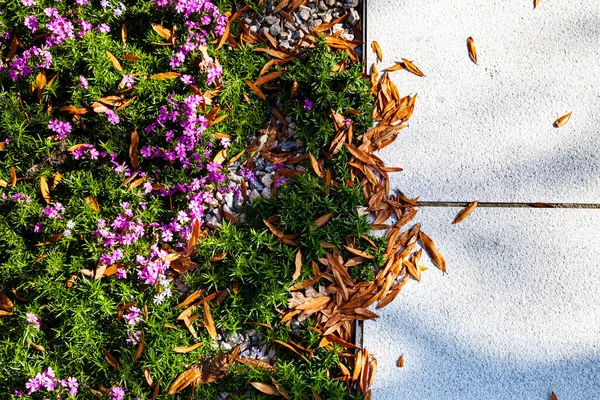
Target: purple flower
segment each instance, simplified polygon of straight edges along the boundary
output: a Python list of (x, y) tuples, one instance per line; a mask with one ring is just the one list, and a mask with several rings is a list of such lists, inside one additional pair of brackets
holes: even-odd
[(31, 33), (35, 33), (37, 30), (39, 26), (39, 22), (37, 20), (35, 16), (26, 16), (24, 20), (24, 25), (31, 30)]
[(280, 188), (283, 183), (287, 182), (287, 181), (285, 177), (278, 177), (275, 182), (275, 186), (276, 188)]
[(112, 110), (111, 109), (107, 109), (105, 112), (105, 113), (107, 116), (108, 121), (113, 125), (115, 125), (119, 124), (120, 120), (119, 116)]
[(21, 0), (23, 5), (27, 7), (34, 7), (37, 3), (33, 0)]
[(256, 179), (256, 177), (253, 172), (248, 169), (248, 168), (245, 167), (240, 170), (240, 175), (246, 180), (250, 182), (255, 181)]
[(101, 0), (100, 4), (104, 10), (105, 9), (109, 6), (109, 1), (107, 0)]
[(346, 126), (347, 127), (349, 127), (351, 125), (352, 121), (351, 119), (344, 119), (343, 122)]
[(186, 85), (193, 84), (194, 82), (194, 77), (188, 74), (184, 74), (180, 76), (180, 80)]
[(69, 377), (68, 379), (59, 381), (62, 387), (67, 388), (68, 386), (69, 390), (69, 395), (73, 397), (75, 397), (78, 391), (78, 382), (76, 378), (74, 377)]
[(62, 121), (54, 119), (55, 120), (50, 120), (48, 124), (48, 128), (57, 134), (56, 136), (57, 140), (61, 140), (67, 137), (70, 132), (71, 134), (72, 128), (71, 123), (67, 121)]
[(111, 396), (110, 400), (123, 400), (123, 396), (125, 395), (125, 390), (122, 388), (117, 386), (113, 388), (108, 390), (107, 393)]
[(38, 329), (40, 328), (40, 324), (38, 319), (36, 315), (32, 313), (26, 313), (27, 321), (29, 325), (34, 327)]
[(79, 76), (80, 85), (84, 90), (88, 90), (88, 82), (86, 78), (82, 76)]
[(127, 274), (126, 270), (120, 267), (117, 269), (116, 278), (119, 279), (125, 279), (127, 278)]
[(109, 33), (110, 31), (110, 27), (107, 25), (103, 23), (99, 25), (98, 25), (96, 29), (100, 32), (103, 33)]
[(141, 318), (141, 311), (138, 307), (132, 306), (134, 307), (130, 307), (127, 311), (127, 314), (123, 315), (123, 319), (125, 319), (129, 325), (134, 325), (139, 322), (140, 322)]
[(13, 392), (14, 394), (14, 395), (18, 397), (22, 397), (24, 393), (25, 392), (21, 392), (16, 389), (15, 388)]
[(211, 84), (215, 83), (222, 75), (223, 71), (221, 66), (213, 63), (208, 65), (209, 66), (207, 70), (207, 79), (206, 83), (210, 85)]
[(132, 87), (135, 83), (134, 77), (131, 75), (124, 75), (122, 79), (121, 84), (129, 88), (130, 87)]
[(89, 32), (93, 29), (93, 25), (89, 22), (84, 20), (77, 20), (76, 23), (80, 26), (80, 30), (77, 34), (79, 37), (83, 36)]
[(41, 222), (37, 222), (34, 226), (33, 232), (36, 233), (42, 232), (41, 231), (42, 227), (42, 223)]
[(304, 103), (303, 108), (307, 110), (312, 110), (314, 104), (310, 99), (306, 98), (304, 101)]
[(58, 17), (59, 15), (58, 10), (54, 8), (45, 8), (43, 11), (46, 16), (51, 17)]
[(41, 389), (42, 385), (42, 376), (39, 372), (35, 377), (31, 378), (27, 381), (25, 385), (26, 389), (28, 389), (28, 395), (32, 395), (31, 394), (36, 392)]
[(47, 218), (52, 219), (62, 219), (62, 218), (59, 214), (65, 210), (61, 203), (57, 202), (49, 205), (42, 210), (42, 214), (46, 216)]
[(75, 0), (76, 4), (80, 6), (82, 6), (88, 4), (88, 0)]
[(74, 28), (73, 24), (64, 17), (58, 16), (51, 18), (49, 23), (46, 24), (46, 28), (50, 31), (52, 35), (46, 39), (46, 45), (50, 47), (63, 43), (67, 39), (75, 39), (73, 32)]
[(114, 16), (119, 17), (121, 16), (123, 12), (122, 11), (121, 9), (117, 8), (116, 7), (113, 11)]
[(222, 137), (220, 141), (222, 146), (226, 149), (230, 147), (230, 139), (226, 137)]

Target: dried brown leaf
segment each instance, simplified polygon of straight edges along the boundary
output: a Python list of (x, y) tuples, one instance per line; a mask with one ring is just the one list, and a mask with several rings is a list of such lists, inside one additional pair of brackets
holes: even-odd
[(319, 164), (316, 159), (312, 153), (309, 153), (309, 157), (311, 166), (313, 170), (317, 175), (320, 179), (321, 178), (323, 177), (323, 173), (321, 168)]
[(118, 362), (116, 358), (109, 353), (103, 346), (102, 348), (103, 352), (106, 359), (111, 366), (117, 370), (119, 370), (120, 367)]
[(283, 71), (276, 71), (260, 77), (254, 82), (255, 87), (263, 84), (274, 80), (280, 77), (283, 73)]
[(555, 121), (555, 127), (559, 128), (564, 126), (569, 120), (572, 114), (572, 112), (569, 113), (564, 115), (559, 118)]
[(300, 276), (302, 267), (302, 255), (300, 249), (298, 249), (295, 259), (295, 269), (294, 273), (292, 277), (292, 280), (296, 280)]
[(553, 392), (551, 392), (550, 399), (551, 400), (558, 400), (558, 399), (555, 393)]
[(326, 224), (331, 218), (332, 217), (332, 213), (328, 213), (320, 217), (316, 220), (315, 221), (316, 226), (319, 228)]
[(262, 91), (255, 85), (253, 83), (246, 79), (245, 82), (252, 90), (256, 95), (264, 101), (266, 101), (266, 97)]
[(133, 361), (133, 363), (137, 362), (137, 361), (141, 355), (144, 349), (145, 341), (145, 336), (143, 331), (142, 334), (140, 341), (134, 354)]
[(123, 56), (123, 60), (128, 61), (137, 61), (141, 59), (137, 56), (132, 54), (127, 54)]
[(404, 63), (404, 67), (410, 72), (420, 77), (423, 77), (424, 75), (419, 69), (413, 62), (403, 58), (401, 58), (402, 62)]
[(55, 188), (62, 179), (62, 174), (60, 172), (56, 172), (53, 179), (53, 188)]
[(36, 92), (38, 99), (39, 103), (41, 104), (43, 100), (43, 92), (46, 85), (46, 75), (44, 71), (40, 71), (36, 77)]
[(167, 41), (171, 41), (171, 38), (172, 34), (170, 30), (166, 28), (159, 24), (151, 23), (152, 27), (161, 37)]
[(380, 63), (382, 60), (382, 50), (380, 46), (377, 41), (373, 41), (372, 44), (372, 50), (377, 54), (377, 58)]
[(40, 188), (42, 196), (48, 205), (51, 201), (50, 193), (50, 190), (46, 180), (45, 176), (41, 176), (40, 181)]
[(204, 342), (200, 342), (193, 345), (187, 346), (180, 346), (173, 349), (174, 352), (179, 353), (188, 353), (200, 347), (203, 343)]
[(474, 202), (469, 203), (465, 208), (460, 211), (453, 222), (453, 224), (456, 224), (461, 222), (469, 216), (474, 211), (478, 204), (478, 202), (476, 201), (472, 201)]
[(211, 312), (209, 306), (208, 302), (203, 302), (204, 312), (204, 322), (207, 330), (209, 334), (212, 338), (216, 340), (217, 333), (216, 330)]
[(155, 400), (157, 398), (160, 391), (160, 385), (162, 378), (160, 378), (155, 387), (152, 394), (151, 399), (151, 400)]
[(397, 367), (402, 368), (404, 365), (404, 355), (401, 355), (398, 360), (397, 363)]
[(279, 394), (278, 390), (273, 386), (271, 385), (259, 382), (250, 382), (250, 383), (254, 388), (263, 393), (269, 395), (274, 395), (272, 396), (279, 395)]
[(119, 72), (123, 72), (123, 71), (122, 67), (117, 59), (112, 53), (107, 50), (105, 50), (106, 54), (109, 58), (114, 68), (118, 70)]
[(15, 169), (12, 167), (10, 167), (11, 186), (11, 187), (15, 187), (17, 182), (17, 177)]
[(200, 233), (200, 225), (199, 221), (195, 218), (193, 226), (192, 231), (188, 240), (188, 244), (186, 252), (186, 255), (189, 256), (196, 246), (198, 242)]
[(135, 170), (139, 169), (138, 147), (139, 143), (139, 136), (137, 132), (137, 127), (131, 134), (130, 141), (129, 154), (132, 165)]
[(435, 264), (441, 271), (446, 272), (446, 264), (444, 259), (431, 238), (420, 230), (419, 235), (420, 239), (426, 251), (429, 255)]
[(467, 43), (469, 55), (472, 61), (476, 64), (477, 64), (477, 53), (473, 38), (471, 37), (470, 36), (467, 40)]
[(539, 5), (540, 0), (534, 0), (534, 9), (538, 7), (537, 6)]
[(10, 310), (14, 306), (11, 300), (4, 294), (0, 293), (0, 309), (6, 310)]
[(180, 73), (176, 72), (162, 72), (164, 73), (160, 73), (150, 76), (151, 81), (152, 80), (167, 80), (176, 78), (180, 76)]
[(127, 29), (125, 24), (122, 24), (121, 33), (121, 37), (123, 45), (124, 46), (125, 46), (127, 41), (128, 35)]

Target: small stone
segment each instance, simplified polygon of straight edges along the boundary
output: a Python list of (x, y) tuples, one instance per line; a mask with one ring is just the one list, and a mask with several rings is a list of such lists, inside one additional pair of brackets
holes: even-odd
[(290, 36), (290, 34), (286, 31), (282, 31), (280, 34), (280, 38), (283, 40), (285, 40), (289, 38)]
[(344, 30), (342, 24), (335, 24), (332, 29), (333, 33), (335, 33), (341, 30)]
[(268, 199), (271, 197), (271, 189), (269, 188), (265, 188), (262, 192), (262, 194), (261, 194), (263, 198)]
[(282, 152), (283, 151), (286, 152), (290, 152), (296, 149), (296, 143), (293, 141), (285, 141), (287, 142), (283, 142), (280, 147)]
[(244, 203), (244, 201), (243, 196), (239, 195), (241, 196), (234, 197), (234, 208), (238, 208), (242, 206)]
[(323, 14), (319, 14), (320, 18), (322, 19), (325, 24), (330, 23), (333, 19), (331, 15), (331, 13), (321, 13)]
[(320, 2), (319, 0), (319, 4), (318, 7), (320, 11), (326, 11), (328, 8), (326, 4), (323, 0), (321, 0)]
[(250, 189), (252, 190), (256, 190), (260, 191), (264, 190), (264, 185), (258, 180), (254, 180), (250, 182)]
[(263, 171), (256, 171), (255, 174), (257, 177), (262, 178), (266, 173)]
[(249, 30), (256, 33), (257, 32), (258, 32), (259, 27), (254, 25), (250, 27)]
[(251, 18), (247, 17), (244, 20), (244, 24), (248, 25), (252, 24), (253, 20)]
[(311, 28), (315, 28), (322, 24), (323, 21), (320, 19), (315, 19), (310, 22), (310, 26)]
[(305, 6), (300, 6), (299, 8), (299, 12), (298, 12), (302, 20), (307, 21), (310, 17), (311, 13), (311, 9)]
[(291, 46), (289, 41), (287, 40), (281, 40), (279, 44), (281, 48), (283, 48), (285, 50), (291, 50), (292, 46)]
[(234, 207), (234, 193), (230, 192), (224, 196), (225, 202), (228, 208), (233, 209)]
[(297, 31), (297, 27), (286, 20), (286, 22), (284, 24), (284, 28), (289, 32), (295, 32)]
[(265, 171), (269, 173), (273, 172), (274, 168), (274, 165), (271, 163), (267, 161), (265, 167)]
[(316, 8), (316, 4), (312, 2), (310, 2), (309, 4), (308, 2), (308, 7), (312, 10), (314, 10)]
[(271, 25), (269, 29), (270, 34), (275, 37), (278, 36), (281, 32), (281, 28), (279, 24), (280, 23), (276, 23), (272, 25)]
[(261, 180), (265, 187), (269, 187), (271, 186), (273, 182), (273, 178), (271, 174), (267, 174), (263, 176)]
[(241, 184), (242, 178), (241, 176), (231, 173), (229, 176), (230, 180), (236, 183)]
[(216, 198), (212, 198), (208, 203), (208, 204), (211, 208), (215, 208), (218, 207), (219, 204), (217, 199)]
[(234, 213), (225, 203), (223, 206), (223, 211), (233, 215)]
[(357, 23), (360, 19), (360, 15), (358, 13), (355, 9), (352, 9), (349, 16), (347, 20), (348, 22), (349, 23), (353, 25)]
[(263, 158), (259, 158), (255, 161), (254, 168), (255, 170), (259, 170), (260, 171), (264, 170), (265, 166), (265, 161)]
[(354, 8), (358, 6), (359, 0), (346, 0), (346, 2), (343, 7), (347, 9)]
[(228, 352), (232, 350), (233, 348), (229, 343), (225, 342), (224, 342), (222, 343), (221, 344), (221, 349), (224, 351)]
[(260, 197), (260, 192), (255, 189), (253, 189), (249, 194), (248, 196), (250, 200), (254, 200), (255, 198)]
[(222, 193), (218, 192), (215, 195), (216, 199), (221, 203), (225, 202), (224, 201), (224, 197)]
[(208, 225), (212, 227), (217, 227), (219, 226), (219, 222), (216, 216), (212, 216), (208, 221)]
[(331, 7), (335, 6), (336, 2), (336, 0), (326, 0), (326, 2), (327, 6)]
[(265, 17), (264, 21), (265, 21), (267, 25), (272, 25), (278, 23), (279, 23), (279, 18), (273, 15), (269, 15)]

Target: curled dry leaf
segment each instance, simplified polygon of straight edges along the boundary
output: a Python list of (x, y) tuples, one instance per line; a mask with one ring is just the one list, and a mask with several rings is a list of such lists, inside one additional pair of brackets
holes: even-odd
[(150, 372), (148, 368), (144, 368), (143, 373), (144, 371), (144, 376), (148, 385), (151, 387), (153, 386), (153, 379)]
[(142, 335), (139, 343), (133, 358), (133, 363), (137, 362), (137, 361), (141, 355), (144, 349), (145, 341), (145, 336), (143, 331), (142, 334)]
[(274, 396), (279, 394), (277, 389), (274, 386), (267, 384), (259, 382), (250, 382), (250, 383), (254, 388), (263, 393), (268, 395), (272, 395)]
[(123, 56), (123, 60), (128, 61), (137, 61), (141, 59), (137, 56), (132, 54), (127, 54)]
[(62, 179), (62, 174), (60, 172), (56, 172), (54, 177), (53, 180), (53, 188), (55, 188)]
[(558, 400), (558, 399), (555, 393), (553, 392), (551, 392), (550, 399), (551, 400)]
[(572, 112), (569, 113), (564, 115), (559, 118), (555, 121), (555, 126), (558, 128), (563, 127), (569, 120), (572, 114)]
[(44, 88), (46, 85), (46, 75), (44, 71), (40, 71), (36, 77), (36, 93), (40, 104), (42, 103), (43, 99), (43, 92)]
[(377, 41), (373, 41), (372, 44), (372, 50), (377, 54), (377, 58), (380, 63), (382, 60), (382, 50), (380, 46)]
[(332, 217), (332, 213), (328, 213), (328, 214), (322, 216), (318, 218), (315, 222), (316, 226), (319, 228), (326, 224), (330, 219)]
[(96, 199), (92, 194), (85, 199), (89, 202), (90, 207), (95, 211), (99, 212), (100, 210), (99, 205)]
[(538, 7), (537, 6), (539, 5), (540, 0), (534, 0), (534, 9)]
[(276, 71), (260, 77), (254, 83), (255, 86), (258, 86), (274, 80), (280, 77), (283, 73), (283, 71)]
[(151, 400), (155, 400), (157, 398), (160, 391), (160, 385), (162, 378), (160, 378), (157, 383), (153, 391), (151, 398)]
[(476, 48), (474, 44), (474, 41), (472, 37), (470, 37), (467, 39), (467, 43), (469, 55), (472, 61), (476, 64), (477, 64), (477, 53)]
[(137, 126), (136, 128), (131, 134), (129, 152), (130, 159), (133, 167), (135, 170), (139, 169), (138, 147), (139, 143), (139, 136), (137, 132)]
[(42, 196), (46, 202), (46, 203), (50, 204), (51, 200), (49, 187), (46, 180), (45, 176), (41, 176), (40, 181), (40, 188)]
[(192, 231), (188, 240), (188, 244), (186, 254), (188, 257), (196, 246), (197, 245), (200, 233), (200, 225), (199, 221), (195, 218), (193, 226)]
[(266, 101), (266, 97), (262, 91), (255, 85), (247, 79), (243, 81), (252, 89), (252, 90), (256, 95), (264, 101)]
[(127, 29), (125, 24), (122, 24), (121, 33), (121, 35), (123, 46), (125, 46), (127, 41), (128, 36)]
[(110, 52), (107, 50), (105, 50), (106, 54), (109, 58), (111, 62), (115, 69), (116, 69), (120, 72), (123, 72), (123, 70), (119, 62), (115, 56)]
[(461, 222), (469, 216), (474, 210), (477, 207), (478, 203), (477, 201), (472, 201), (474, 202), (469, 203), (465, 208), (460, 211), (456, 217), (453, 222), (453, 224), (456, 224)]
[(159, 24), (151, 23), (153, 30), (157, 32), (161, 37), (167, 41), (171, 41), (171, 37), (172, 35), (170, 30), (166, 28)]
[(423, 77), (424, 75), (420, 70), (413, 62), (403, 58), (401, 58), (402, 62), (404, 63), (404, 67), (410, 72), (420, 77)]
[(11, 186), (11, 187), (15, 187), (17, 182), (17, 177), (15, 169), (12, 167), (10, 167)]

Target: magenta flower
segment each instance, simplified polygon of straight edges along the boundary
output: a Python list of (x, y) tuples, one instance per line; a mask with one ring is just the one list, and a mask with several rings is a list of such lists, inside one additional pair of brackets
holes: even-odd
[(67, 121), (62, 121), (54, 119), (55, 120), (50, 120), (48, 124), (48, 128), (57, 134), (56, 137), (59, 141), (67, 137), (70, 132), (71, 134), (72, 128), (71, 123)]
[(82, 6), (88, 4), (88, 0), (75, 0), (76, 4), (80, 6)]
[(31, 33), (35, 33), (37, 30), (39, 26), (39, 22), (37, 20), (35, 16), (26, 16), (24, 20), (24, 25), (31, 30)]
[(68, 379), (64, 380), (60, 380), (59, 382), (63, 388), (67, 388), (67, 386), (69, 390), (69, 394), (71, 397), (75, 397), (78, 391), (78, 382), (76, 378), (74, 377), (69, 377)]
[(206, 83), (210, 85), (211, 84), (215, 83), (222, 75), (223, 71), (221, 66), (213, 63), (208, 65), (209, 66), (207, 70), (207, 79)]
[(37, 222), (34, 226), (33, 232), (36, 233), (37, 233), (41, 232), (42, 224), (41, 222)]
[(117, 386), (107, 391), (107, 393), (111, 396), (110, 400), (123, 400), (124, 394), (125, 396), (125, 390), (122, 388)]
[(222, 137), (220, 141), (222, 146), (226, 149), (230, 147), (230, 139), (226, 137)]
[(351, 119), (344, 119), (343, 122), (348, 128), (351, 125), (352, 121)]
[(131, 75), (124, 75), (122, 79), (121, 84), (129, 88), (130, 87), (132, 87), (135, 83), (134, 77)]
[(26, 313), (27, 321), (29, 325), (34, 327), (38, 329), (40, 328), (40, 323), (36, 315), (32, 313)]
[(80, 85), (84, 90), (88, 90), (88, 82), (85, 77), (81, 76), (79, 76)]
[(123, 317), (127, 322), (130, 325), (134, 325), (139, 322), (141, 321), (141, 311), (138, 307), (132, 306), (134, 307), (130, 307), (127, 311), (127, 314), (123, 315)]
[(60, 213), (65, 211), (65, 210), (61, 203), (57, 202), (56, 203), (48, 205), (42, 210), (42, 214), (46, 216), (47, 218), (52, 219), (63, 219), (60, 215)]
[(283, 183), (287, 182), (287, 181), (285, 177), (278, 177), (275, 182), (275, 186), (276, 188), (280, 188)]
[(306, 98), (304, 101), (304, 103), (303, 108), (307, 110), (312, 110), (314, 104), (310, 99)]
[(105, 112), (105, 113), (107, 116), (108, 121), (113, 125), (115, 125), (119, 124), (120, 120), (119, 116), (112, 110), (111, 109), (107, 109)]
[(110, 31), (110, 27), (107, 25), (103, 23), (99, 25), (98, 25), (96, 29), (100, 32), (103, 33), (109, 33)]
[(127, 271), (124, 269), (120, 267), (117, 269), (116, 278), (119, 279), (126, 279), (127, 277)]
[(21, 0), (22, 4), (27, 7), (34, 7), (37, 3), (33, 0)]

